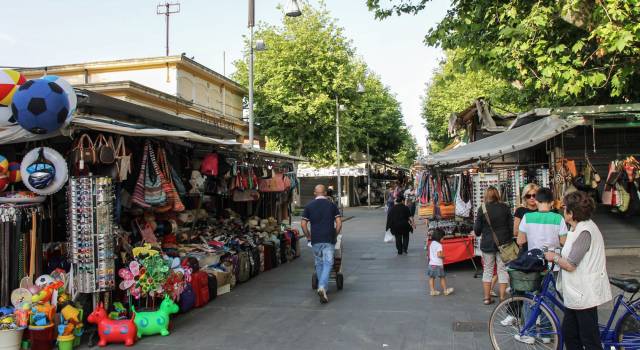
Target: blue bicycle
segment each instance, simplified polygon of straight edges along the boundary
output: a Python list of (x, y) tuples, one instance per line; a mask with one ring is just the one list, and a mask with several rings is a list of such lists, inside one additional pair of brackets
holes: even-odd
[[(547, 273), (543, 280), (539, 291), (509, 298), (499, 303), (492, 313), (489, 324), (489, 332), (493, 347), (498, 350), (529, 349), (563, 349), (563, 342), (561, 330), (561, 319), (556, 312), (556, 309), (564, 311), (564, 307), (561, 296), (555, 292), (556, 283), (552, 273)], [(600, 336), (604, 349), (640, 350), (640, 297), (636, 299), (636, 295), (640, 290), (640, 283), (635, 279), (628, 279), (610, 278), (610, 283), (624, 291), (614, 298), (614, 307), (606, 324), (600, 326)], [(616, 321), (616, 316), (621, 308), (621, 315)], [(631, 293), (630, 298), (625, 298), (625, 293)]]

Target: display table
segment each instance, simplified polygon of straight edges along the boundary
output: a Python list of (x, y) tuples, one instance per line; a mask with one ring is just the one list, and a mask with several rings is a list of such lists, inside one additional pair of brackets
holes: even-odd
[[(466, 236), (447, 238), (442, 239), (441, 241), (445, 258), (444, 259), (444, 263), (445, 265), (474, 259), (474, 243), (475, 237), (470, 235), (471, 236)], [(429, 245), (431, 242), (429, 240)]]

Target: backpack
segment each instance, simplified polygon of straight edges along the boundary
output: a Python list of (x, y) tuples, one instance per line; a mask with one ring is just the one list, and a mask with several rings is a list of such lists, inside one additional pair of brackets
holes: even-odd
[(199, 272), (192, 273), (191, 280), (193, 291), (195, 295), (195, 307), (201, 307), (207, 304), (210, 298), (209, 293), (209, 287), (208, 274), (203, 271), (197, 271)]
[(195, 303), (195, 296), (192, 287), (191, 283), (187, 283), (184, 290), (180, 296), (179, 300), (180, 312), (184, 313), (187, 312), (192, 309)]

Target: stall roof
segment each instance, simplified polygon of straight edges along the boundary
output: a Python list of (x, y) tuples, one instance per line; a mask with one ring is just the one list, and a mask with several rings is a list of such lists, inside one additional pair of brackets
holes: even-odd
[(485, 138), (458, 148), (438, 153), (427, 157), (426, 162), (427, 165), (455, 165), (476, 160), (489, 159), (514, 152), (526, 149), (541, 143), (553, 137), (584, 123), (583, 118), (561, 118), (557, 116), (552, 116), (506, 131), (502, 133)]
[(272, 157), (276, 159), (280, 159), (292, 161), (306, 161), (308, 158), (290, 155), (282, 153), (264, 150), (256, 148), (251, 148), (247, 145), (243, 145), (244, 150), (248, 152), (253, 152), (260, 155), (265, 158)]
[(79, 118), (74, 118), (71, 123), (71, 128), (76, 127), (104, 132), (108, 132), (122, 135), (142, 137), (151, 137), (183, 140), (207, 144), (211, 144), (229, 146), (236, 146), (241, 144), (238, 142), (218, 139), (201, 135), (190, 131), (182, 130), (168, 130), (153, 128), (137, 128), (124, 125), (114, 121), (110, 122), (83, 117)]

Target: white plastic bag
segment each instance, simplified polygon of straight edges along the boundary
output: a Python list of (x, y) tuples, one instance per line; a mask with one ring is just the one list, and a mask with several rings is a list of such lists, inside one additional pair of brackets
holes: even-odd
[(384, 242), (387, 243), (391, 243), (395, 241), (395, 237), (392, 235), (390, 231), (386, 231), (384, 237)]

